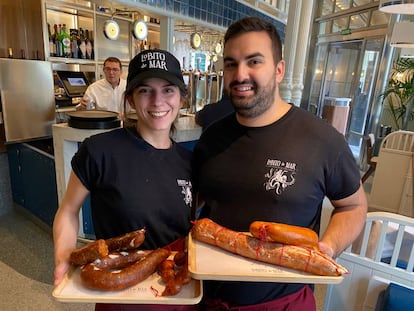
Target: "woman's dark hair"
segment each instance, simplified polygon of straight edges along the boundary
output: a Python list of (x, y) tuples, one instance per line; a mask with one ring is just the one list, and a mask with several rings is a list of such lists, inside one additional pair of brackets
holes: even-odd
[(282, 45), (280, 37), (276, 29), (272, 24), (261, 19), (257, 17), (247, 17), (239, 20), (230, 25), (225, 34), (224, 39), (224, 46), (228, 40), (249, 32), (260, 32), (264, 31), (268, 34), (271, 40), (272, 44), (273, 55), (274, 63), (277, 64), (282, 58)]

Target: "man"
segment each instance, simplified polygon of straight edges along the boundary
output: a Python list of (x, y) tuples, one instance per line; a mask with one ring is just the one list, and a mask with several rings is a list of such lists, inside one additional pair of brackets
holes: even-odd
[[(90, 85), (87, 89), (77, 109), (90, 109), (107, 110), (122, 113), (123, 111), (124, 102), (123, 98), (126, 85), (126, 80), (121, 78), (122, 72), (122, 65), (120, 60), (115, 57), (109, 57), (104, 61), (103, 70), (105, 77), (106, 78), (98, 80)], [(92, 107), (90, 107), (93, 102)]]
[(216, 103), (210, 104), (203, 107), (200, 111), (196, 112), (195, 118), (195, 122), (202, 127), (203, 131), (210, 125), (216, 121), (228, 115), (235, 111), (231, 103), (230, 99), (224, 96)]
[[(195, 188), (200, 202), (204, 201), (200, 217), (207, 217), (223, 226), (239, 231), (247, 231), (252, 220), (261, 220), (285, 223), (310, 228), (319, 233), (323, 198), (327, 195), (335, 208), (325, 232), (319, 242), (320, 250), (335, 258), (358, 236), (364, 225), (367, 208), (366, 196), (361, 185), (359, 171), (346, 141), (331, 125), (308, 112), (283, 101), (279, 94), (279, 85), (283, 78), (285, 69), (280, 38), (272, 25), (258, 18), (250, 17), (236, 22), (227, 29), (224, 40), (224, 87), (236, 111), (213, 124), (205, 130), (195, 148), (194, 155)], [(291, 283), (205, 281), (204, 297), (207, 311), (223, 307), (241, 310), (302, 310), (311, 311), (316, 309), (312, 285)]]

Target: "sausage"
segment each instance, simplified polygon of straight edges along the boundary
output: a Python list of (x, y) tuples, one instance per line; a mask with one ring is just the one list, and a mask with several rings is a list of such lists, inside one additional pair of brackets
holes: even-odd
[(191, 233), (194, 239), (216, 246), (230, 252), (252, 259), (289, 268), (311, 273), (316, 275), (331, 276), (338, 276), (344, 274), (349, 273), (347, 269), (338, 264), (330, 257), (316, 250), (299, 246), (281, 244), (273, 242), (266, 242), (251, 236), (245, 233), (233, 231), (218, 224), (206, 218), (195, 221)]
[(164, 291), (162, 292), (162, 296), (172, 296), (178, 294), (181, 290), (184, 285), (188, 284), (191, 280), (191, 275), (188, 270), (188, 258), (187, 253), (183, 252), (179, 252), (175, 254), (175, 255), (173, 260), (167, 259), (160, 265), (160, 269), (159, 273), (162, 279), (166, 285)]
[(128, 251), (119, 251), (121, 252), (115, 251), (111, 252), (105, 257), (95, 260), (94, 263), (95, 266), (100, 269), (118, 269), (123, 268), (147, 256), (151, 251), (149, 250), (130, 250)]
[(106, 242), (108, 246), (108, 250), (110, 251), (117, 250), (125, 250), (137, 248), (144, 242), (145, 236), (145, 229), (142, 229), (134, 231), (113, 238), (107, 239)]
[(100, 239), (93, 242), (89, 243), (74, 250), (72, 252), (69, 260), (71, 264), (76, 265), (83, 265), (92, 262), (98, 258), (102, 258), (108, 255), (108, 248), (106, 243), (104, 239)]
[(257, 238), (266, 241), (275, 242), (284, 244), (301, 246), (306, 247), (310, 247), (318, 251), (318, 236), (316, 232), (308, 228), (279, 223), (259, 221), (255, 221), (250, 224), (249, 230), (252, 235)]
[(80, 272), (80, 276), (82, 284), (89, 289), (105, 291), (115, 291), (125, 289), (141, 282), (150, 276), (156, 269), (158, 265), (170, 255), (169, 251), (165, 249), (156, 249), (149, 254), (144, 258), (120, 270), (106, 270), (98, 268), (95, 264), (90, 263), (82, 267)]

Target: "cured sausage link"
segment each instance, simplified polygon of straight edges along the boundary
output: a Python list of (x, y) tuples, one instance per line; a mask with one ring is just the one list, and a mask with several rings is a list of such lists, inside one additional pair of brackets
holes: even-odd
[(126, 266), (146, 257), (152, 250), (130, 250), (128, 251), (123, 251), (119, 252), (115, 251), (111, 252), (105, 257), (94, 261), (95, 266), (100, 269), (118, 269), (126, 267)]
[(249, 229), (250, 233), (255, 237), (265, 241), (274, 242), (285, 244), (301, 246), (306, 247), (311, 247), (318, 250), (318, 236), (316, 232), (308, 228), (307, 228), (280, 223), (259, 221), (255, 221), (251, 223)]
[(223, 227), (209, 219), (205, 218), (196, 221), (192, 229), (192, 237), (200, 241), (217, 246), (225, 250), (245, 257), (264, 262), (286, 267), (318, 275), (329, 276), (338, 276), (344, 274), (349, 273), (347, 269), (338, 264), (330, 257), (318, 251), (308, 248), (271, 242), (266, 242), (241, 232), (237, 232)]
[(98, 258), (102, 258), (108, 255), (108, 249), (107, 245), (103, 239), (100, 239), (82, 246), (72, 251), (69, 262), (75, 265), (83, 265), (93, 261)]
[(113, 291), (125, 289), (141, 282), (150, 276), (156, 269), (158, 265), (170, 255), (169, 251), (165, 249), (156, 249), (146, 256), (146, 257), (139, 261), (122, 269), (113, 271), (100, 269), (92, 263), (88, 264), (81, 268), (80, 277), (83, 285), (88, 288), (96, 290), (109, 291)]
[(117, 237), (107, 239), (106, 242), (109, 251), (118, 250), (125, 250), (137, 248), (144, 242), (145, 238), (145, 229), (141, 229), (139, 230), (133, 231)]

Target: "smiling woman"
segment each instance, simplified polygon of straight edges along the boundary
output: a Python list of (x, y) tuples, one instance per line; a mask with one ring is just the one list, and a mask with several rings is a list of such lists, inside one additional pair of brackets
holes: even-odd
[[(125, 98), (129, 105), (136, 110), (137, 121), (134, 127), (122, 128), (92, 136), (84, 141), (72, 159), (72, 168), (66, 193), (56, 215), (54, 224), (55, 256), (55, 285), (60, 284), (69, 268), (68, 256), (75, 247), (80, 207), (88, 195), (90, 195), (92, 217), (96, 239), (106, 239), (140, 229), (146, 228), (146, 234), (142, 249), (156, 249), (172, 244), (183, 247), (183, 238), (188, 234), (191, 224), (190, 220), (192, 188), (191, 152), (170, 139), (170, 131), (185, 97), (185, 86), (178, 60), (169, 52), (161, 50), (146, 50), (135, 56), (129, 64)], [(96, 304), (96, 310), (159, 310), (159, 306), (153, 307), (146, 305), (104, 305)], [(165, 223), (165, 219), (174, 219), (174, 226)]]

